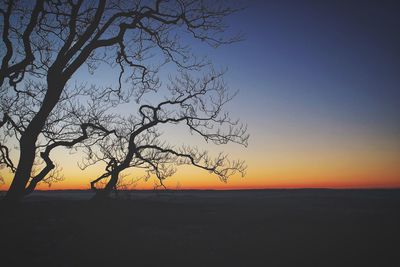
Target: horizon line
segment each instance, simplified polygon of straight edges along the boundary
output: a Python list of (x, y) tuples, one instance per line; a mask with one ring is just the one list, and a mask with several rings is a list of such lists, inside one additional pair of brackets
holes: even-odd
[[(277, 190), (331, 190), (335, 190), (339, 191), (343, 190), (400, 190), (400, 187), (359, 187), (337, 188), (331, 187), (333, 188), (323, 187), (303, 187), (295, 188), (284, 187), (280, 188), (241, 188), (219, 189), (202, 189), (196, 188), (174, 189), (132, 189), (116, 190), (124, 192), (131, 191), (257, 191), (272, 190), (270, 191)], [(47, 192), (68, 191), (91, 191), (96, 192), (91, 189), (76, 189), (70, 188), (72, 189), (38, 189), (33, 191), (32, 193), (37, 192)], [(7, 192), (7, 190), (0, 190), (0, 193)]]

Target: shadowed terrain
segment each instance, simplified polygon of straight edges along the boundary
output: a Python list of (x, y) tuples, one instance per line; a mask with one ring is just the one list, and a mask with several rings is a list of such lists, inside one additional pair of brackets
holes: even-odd
[(244, 190), (238, 191), (121, 192), (121, 199), (100, 203), (87, 200), (92, 193), (75, 191), (63, 192), (37, 192), (12, 210), (1, 202), (1, 240), (0, 261), (8, 266), (19, 266), (27, 263), (33, 266), (245, 266), (400, 266), (399, 250), (400, 238), (400, 190)]

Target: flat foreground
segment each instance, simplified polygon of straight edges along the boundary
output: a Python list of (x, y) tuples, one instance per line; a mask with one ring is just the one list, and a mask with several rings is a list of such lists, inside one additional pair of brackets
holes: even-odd
[(2, 266), (21, 266), (25, 264), (32, 266), (243, 266), (400, 266), (400, 190), (251, 190), (245, 191), (187, 191), (158, 193), (152, 192), (131, 192), (122, 194), (126, 198), (101, 203), (85, 200), (91, 196), (88, 192), (48, 192), (38, 193), (16, 207), (11, 208), (0, 204), (0, 261)]

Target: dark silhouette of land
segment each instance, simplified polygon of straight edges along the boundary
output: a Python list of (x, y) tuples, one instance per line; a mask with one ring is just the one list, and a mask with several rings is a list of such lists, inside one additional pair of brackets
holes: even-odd
[(400, 190), (303, 190), (194, 191), (160, 192), (144, 191), (120, 192), (121, 198), (100, 203), (88, 200), (93, 193), (82, 191), (37, 192), (18, 205), (10, 208), (1, 203), (1, 239), (0, 260), (3, 266), (21, 266), (28, 263), (32, 266), (316, 266), (400, 266), (398, 252), (400, 241)]

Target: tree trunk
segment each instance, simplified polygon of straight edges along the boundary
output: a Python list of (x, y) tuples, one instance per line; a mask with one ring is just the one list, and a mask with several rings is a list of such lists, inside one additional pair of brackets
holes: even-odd
[(116, 188), (116, 183), (117, 185), (119, 175), (119, 171), (117, 171), (112, 174), (110, 179), (106, 185), (103, 189), (98, 189), (92, 199), (95, 200), (105, 200), (109, 198), (112, 191), (112, 190)]
[(13, 179), (9, 189), (5, 197), (5, 201), (16, 202), (21, 200), (25, 194), (25, 187), (28, 182), (30, 177), (31, 171), (35, 157), (35, 153), (36, 147), (35, 145), (37, 137), (34, 136), (24, 135), (24, 139), (21, 138), (20, 149), (20, 157), (18, 165)]
[(30, 123), (21, 137), (20, 142), (20, 156), (16, 171), (9, 189), (5, 197), (5, 200), (11, 202), (19, 202), (26, 194), (25, 189), (29, 181), (35, 157), (36, 147), (36, 142), (41, 131), (50, 113), (58, 102), (64, 87), (65, 83), (61, 82), (59, 78), (54, 77), (50, 80), (48, 80), (48, 88), (41, 107)]

